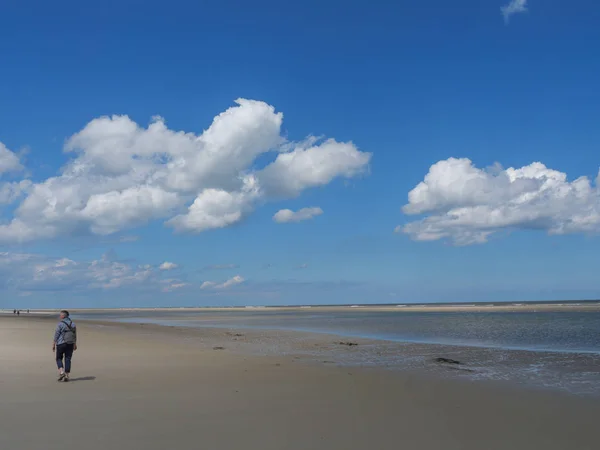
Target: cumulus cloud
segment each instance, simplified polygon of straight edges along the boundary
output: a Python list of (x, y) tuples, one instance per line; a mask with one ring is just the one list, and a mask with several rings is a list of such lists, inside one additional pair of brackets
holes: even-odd
[(242, 283), (246, 280), (239, 275), (237, 275), (221, 283), (213, 282), (215, 281), (206, 281), (201, 284), (200, 289), (224, 289), (232, 287)]
[(167, 271), (172, 270), (177, 268), (179, 266), (176, 264), (171, 262), (165, 261), (159, 267), (160, 270)]
[(283, 223), (298, 222), (310, 219), (323, 214), (323, 210), (318, 207), (309, 207), (307, 208), (303, 208), (295, 212), (289, 209), (284, 209), (280, 210), (273, 216), (273, 220), (278, 223)]
[(0, 183), (0, 205), (5, 204), (10, 204), (14, 202), (24, 194), (27, 193), (32, 184), (31, 180), (23, 180), (18, 182), (8, 182)]
[(512, 0), (506, 5), (501, 8), (501, 12), (507, 24), (513, 14), (523, 13), (527, 12), (527, 0)]
[(13, 152), (6, 147), (1, 141), (0, 143), (0, 175), (6, 173), (19, 171), (23, 169), (23, 167), (18, 156)]
[(275, 161), (260, 172), (260, 179), (265, 191), (273, 197), (294, 197), (298, 195), (305, 189), (325, 185), (337, 177), (351, 178), (365, 172), (371, 157), (371, 153), (359, 152), (352, 142), (340, 143), (333, 139), (329, 139), (319, 144), (315, 139), (310, 139), (295, 146), (291, 150), (279, 154)]
[[(22, 242), (76, 233), (111, 234), (155, 220), (164, 220), (167, 225), (180, 232), (197, 232), (234, 225), (269, 199), (297, 197), (306, 189), (325, 185), (337, 178), (349, 178), (367, 172), (371, 154), (359, 151), (353, 143), (309, 138), (302, 142), (287, 142), (281, 135), (283, 115), (272, 106), (260, 101), (237, 99), (237, 104), (215, 117), (208, 129), (199, 134), (169, 129), (162, 117), (154, 117), (146, 129), (125, 116), (100, 117), (93, 120), (67, 140), (64, 151), (72, 157), (56, 176), (34, 184), (0, 185), (0, 197), (4, 203), (16, 200), (21, 194), (26, 196), (8, 221), (0, 225), (0, 242)], [(15, 154), (1, 144), (0, 149), (0, 173), (21, 170), (22, 166)], [(271, 153), (276, 159), (262, 167), (256, 165), (257, 157)]]
[(258, 184), (254, 176), (249, 176), (244, 179), (244, 186), (238, 192), (230, 192), (220, 189), (205, 189), (198, 196), (185, 214), (178, 215), (168, 221), (167, 225), (174, 227), (177, 231), (192, 231), (199, 232), (211, 229), (227, 227), (240, 221), (244, 215), (252, 210), (254, 202), (260, 195)]
[(175, 193), (167, 192), (159, 188), (151, 186), (135, 186), (119, 192), (114, 191), (90, 196), (85, 207), (81, 211), (81, 218), (90, 222), (90, 230), (96, 234), (105, 235), (114, 233), (124, 228), (144, 223), (150, 219), (163, 217), (181, 201)]
[(519, 229), (542, 230), (549, 234), (600, 233), (600, 192), (597, 178), (594, 183), (584, 176), (569, 182), (565, 173), (550, 169), (538, 161), (524, 167), (503, 169), (499, 164), (485, 170), (475, 167), (469, 159), (450, 158), (434, 164), (425, 177), (408, 195), (409, 202), (403, 208), (404, 213), (410, 215), (427, 215), (422, 219), (396, 228), (397, 232), (408, 233), (414, 240), (425, 241), (448, 239), (459, 245), (483, 243), (494, 233)]
[(2, 178), (13, 173), (22, 172), (24, 168), (20, 161), (19, 157), (5, 146), (1, 141), (0, 143), (0, 205), (10, 204), (14, 202), (29, 190), (32, 184), (30, 180), (25, 179), (18, 181), (2, 181)]

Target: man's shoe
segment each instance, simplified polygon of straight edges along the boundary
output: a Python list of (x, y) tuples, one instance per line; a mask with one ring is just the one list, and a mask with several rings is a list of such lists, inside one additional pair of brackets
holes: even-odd
[(59, 382), (64, 380), (65, 378), (65, 374), (60, 374), (57, 381), (59, 381)]

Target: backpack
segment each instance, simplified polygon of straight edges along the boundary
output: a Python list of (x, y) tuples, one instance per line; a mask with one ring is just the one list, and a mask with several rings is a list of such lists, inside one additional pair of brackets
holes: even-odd
[(65, 343), (68, 344), (75, 344), (76, 342), (76, 327), (69, 325), (67, 322), (63, 321), (61, 322), (66, 325), (67, 329), (67, 330), (64, 331), (63, 338)]

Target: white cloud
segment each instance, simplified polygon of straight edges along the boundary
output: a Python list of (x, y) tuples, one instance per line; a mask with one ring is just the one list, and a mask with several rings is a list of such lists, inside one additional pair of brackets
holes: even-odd
[(4, 204), (8, 204), (12, 203), (28, 191), (32, 184), (31, 180), (23, 180), (16, 182), (8, 182), (0, 183), (0, 205)]
[(176, 282), (170, 284), (162, 289), (163, 292), (170, 292), (184, 288), (189, 286), (191, 284), (187, 283), (181, 282)]
[(120, 192), (116, 191), (93, 195), (88, 198), (86, 206), (81, 211), (81, 218), (89, 220), (91, 232), (102, 235), (111, 234), (127, 227), (144, 223), (151, 219), (163, 217), (176, 207), (181, 201), (176, 193), (167, 192), (157, 187), (149, 186), (135, 186), (124, 190)]
[(237, 275), (219, 285), (216, 285), (215, 288), (222, 289), (234, 286), (242, 283), (246, 280), (245, 279), (238, 275)]
[[(32, 184), (30, 180), (24, 179), (20, 181), (6, 181), (0, 182), (0, 205), (13, 203), (15, 201), (29, 190)], [(1, 141), (0, 144), (0, 179), (5, 174), (22, 171), (24, 168), (21, 163), (19, 157), (5, 146)]]
[(350, 178), (363, 173), (367, 170), (371, 157), (370, 153), (361, 152), (351, 143), (340, 143), (331, 138), (316, 146), (315, 139), (309, 139), (304, 143), (298, 144), (290, 151), (279, 154), (275, 161), (259, 173), (259, 179), (267, 194), (274, 197), (293, 197), (299, 195), (303, 189), (325, 185), (338, 177)]
[(6, 147), (1, 141), (0, 143), (0, 176), (4, 173), (20, 171), (23, 167), (17, 155)]
[(298, 222), (310, 219), (323, 214), (323, 210), (318, 207), (309, 207), (307, 208), (303, 208), (295, 212), (289, 209), (284, 209), (280, 210), (273, 216), (273, 220), (278, 223), (283, 223)]
[(244, 178), (244, 185), (239, 191), (233, 192), (217, 189), (206, 189), (201, 192), (189, 208), (187, 213), (179, 215), (168, 221), (167, 225), (174, 227), (178, 231), (200, 232), (210, 229), (223, 228), (239, 222), (244, 216), (252, 210), (254, 201), (261, 195), (254, 175)]
[(501, 8), (501, 12), (506, 22), (508, 22), (511, 16), (518, 13), (524, 13), (528, 11), (527, 6), (527, 0), (512, 0), (506, 5)]
[[(359, 151), (352, 143), (341, 143), (331, 139), (320, 142), (312, 137), (300, 143), (286, 142), (281, 133), (283, 114), (264, 102), (239, 99), (237, 105), (216, 116), (209, 128), (199, 135), (169, 129), (162, 118), (156, 116), (147, 128), (141, 127), (126, 116), (101, 117), (93, 120), (68, 139), (65, 150), (72, 158), (62, 169), (59, 175), (34, 184), (0, 185), (0, 198), (6, 202), (16, 200), (22, 191), (27, 195), (8, 222), (0, 225), (0, 242), (21, 242), (85, 232), (102, 235), (115, 233), (154, 220), (165, 219), (167, 224), (178, 231), (197, 232), (229, 226), (238, 222), (264, 202), (274, 198), (295, 197), (308, 188), (322, 186), (339, 177), (351, 177), (367, 172), (371, 154)], [(2, 145), (0, 149), (0, 171), (13, 171), (23, 169), (17, 157)], [(278, 156), (264, 168), (254, 166), (257, 157), (270, 152)]]
[(232, 287), (241, 284), (246, 280), (242, 277), (237, 275), (222, 283), (218, 283), (213, 281), (205, 281), (200, 287), (200, 289), (224, 289)]
[(419, 183), (409, 194), (409, 203), (402, 208), (408, 215), (425, 214), (426, 218), (397, 227), (395, 231), (407, 233), (415, 240), (424, 241), (448, 239), (459, 245), (483, 243), (494, 233), (519, 229), (542, 230), (550, 234), (600, 233), (600, 192), (597, 178), (594, 186), (586, 176), (569, 182), (565, 173), (550, 169), (539, 161), (517, 169), (512, 168), (504, 169), (497, 165), (486, 170), (475, 167), (469, 159), (450, 158), (433, 164), (423, 182)]
[(167, 271), (172, 270), (177, 268), (179, 266), (176, 264), (171, 262), (165, 261), (159, 267), (160, 270)]

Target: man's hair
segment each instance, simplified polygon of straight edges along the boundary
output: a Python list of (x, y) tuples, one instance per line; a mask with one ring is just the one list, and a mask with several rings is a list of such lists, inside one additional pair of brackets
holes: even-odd
[(61, 310), (60, 313), (64, 315), (64, 316), (68, 318), (69, 316), (69, 312), (66, 310)]

